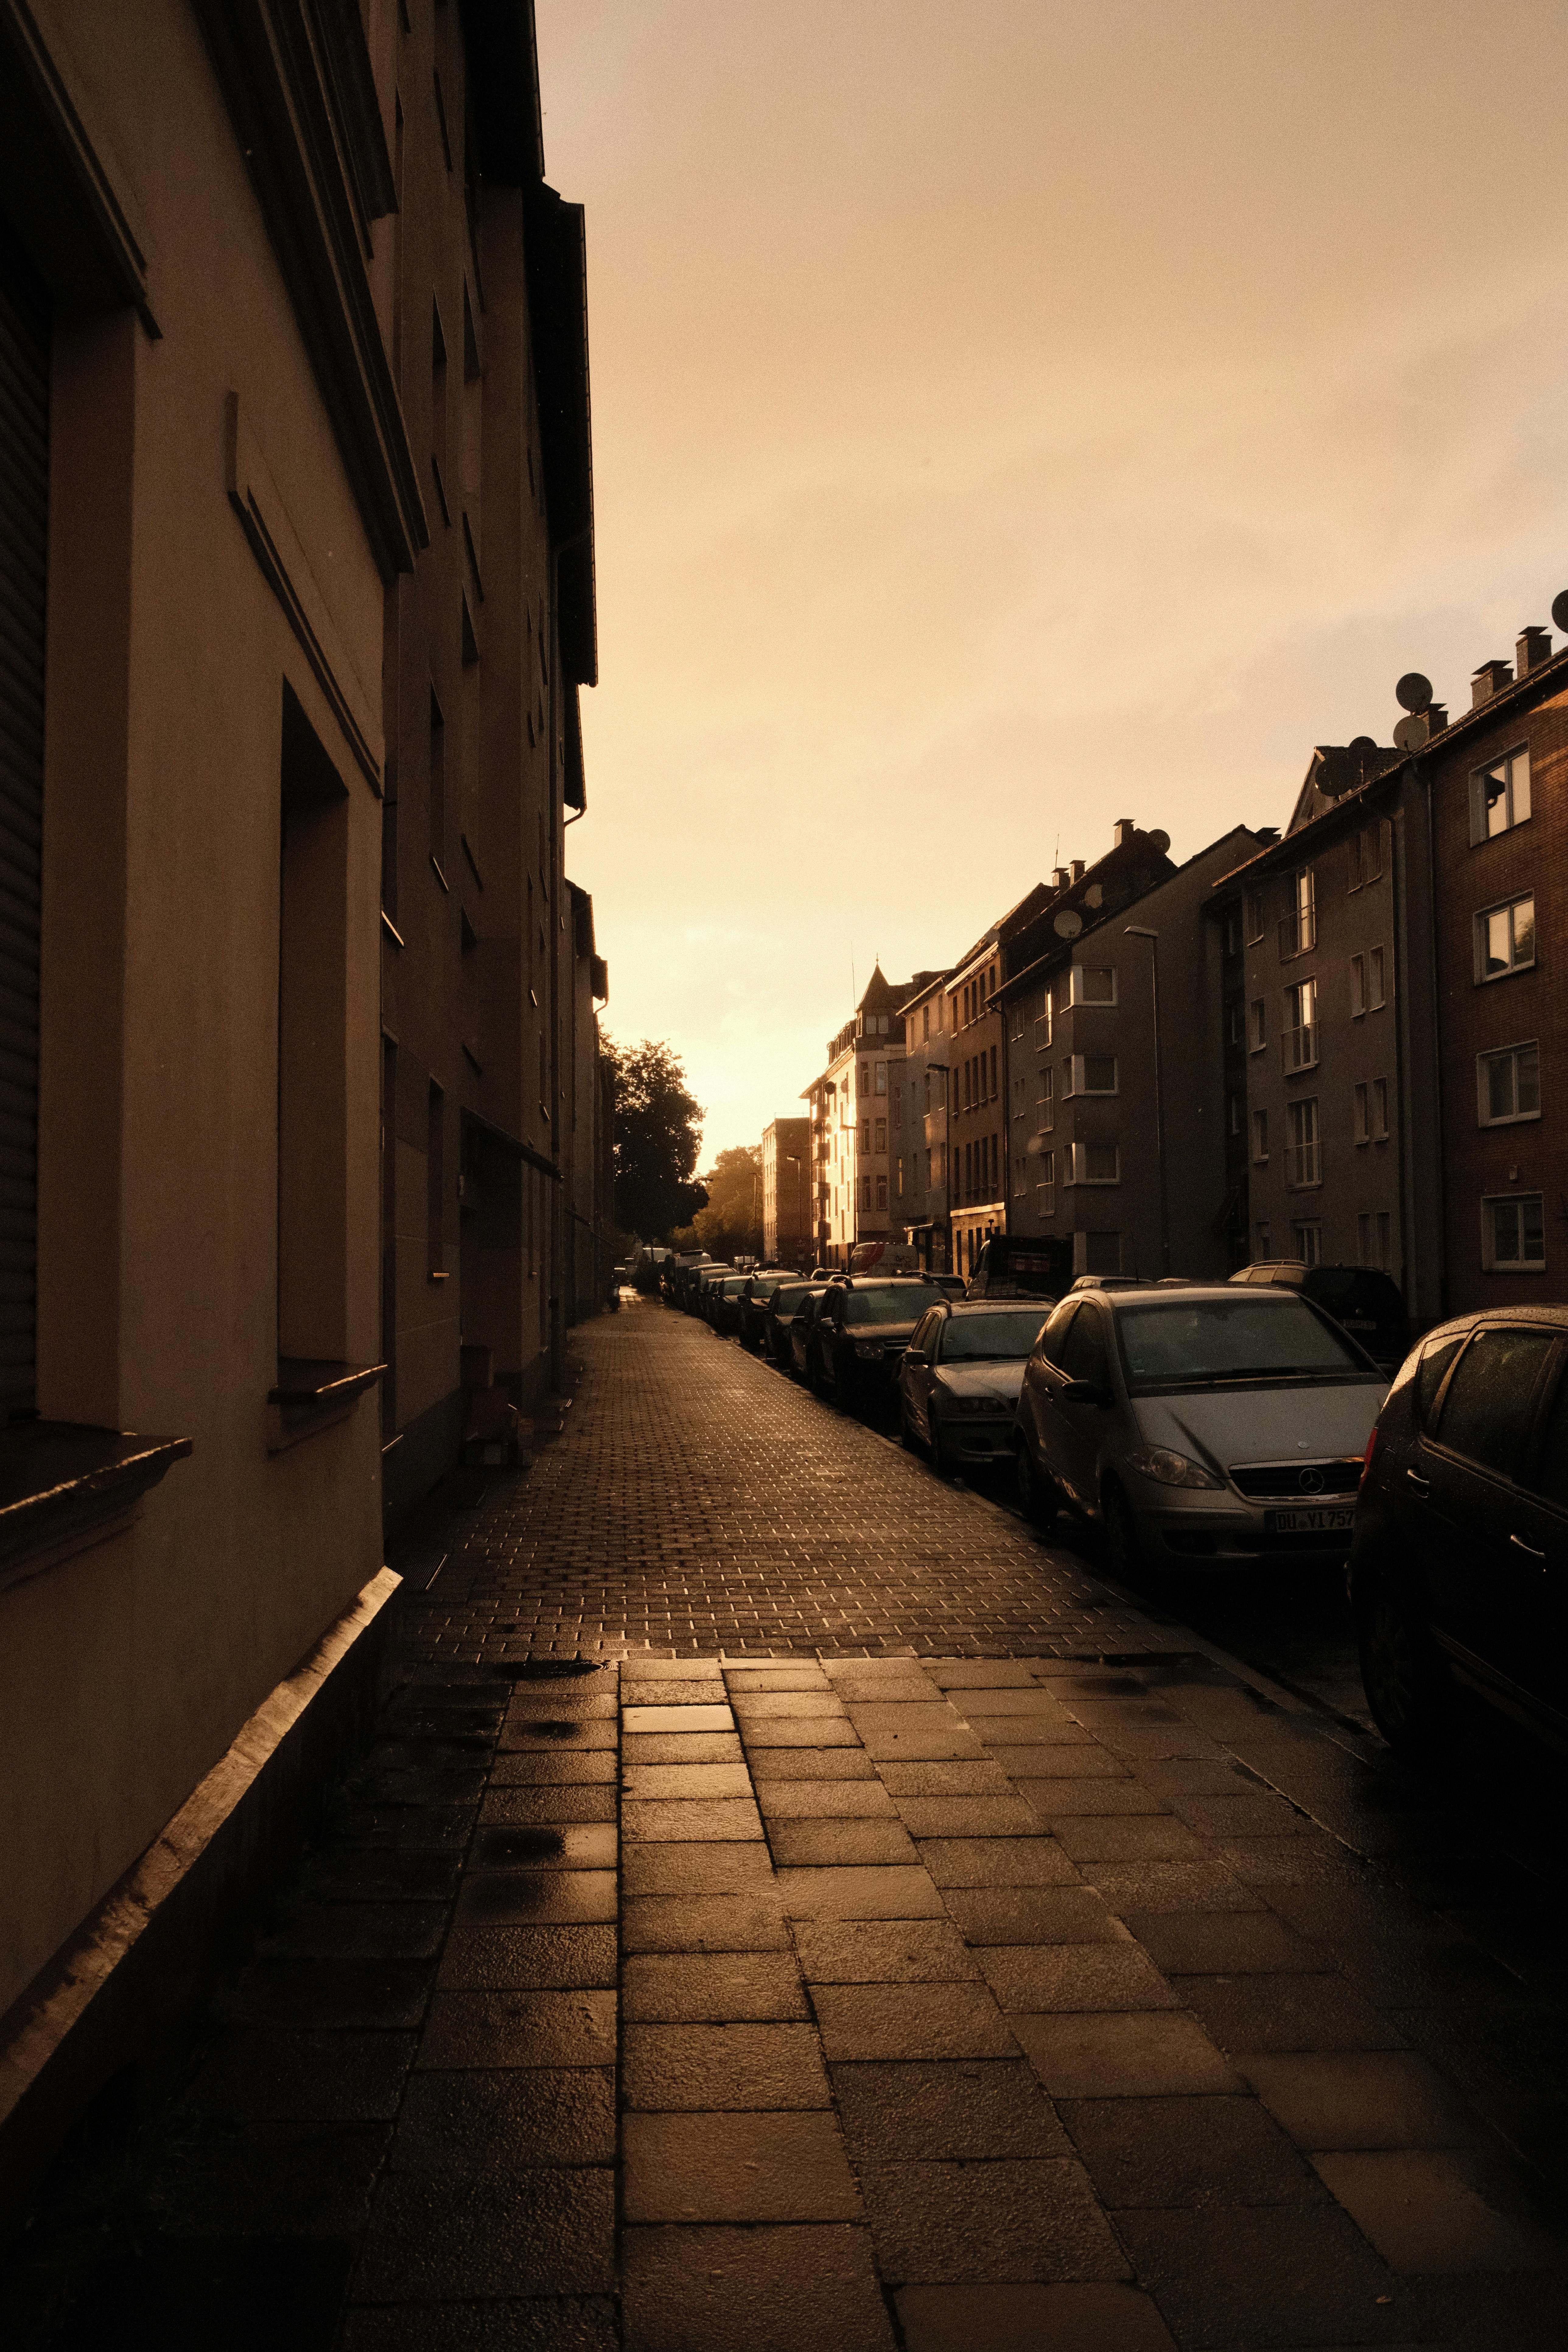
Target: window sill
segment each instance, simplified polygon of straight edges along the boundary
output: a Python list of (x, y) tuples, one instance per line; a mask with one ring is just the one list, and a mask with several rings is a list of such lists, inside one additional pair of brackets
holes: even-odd
[(278, 1452), (343, 1418), (362, 1395), (378, 1383), (385, 1370), (384, 1364), (359, 1365), (338, 1360), (279, 1358), (277, 1385), (269, 1391), (268, 1451)]
[(144, 1436), (66, 1422), (37, 1420), (0, 1432), (0, 1588), (37, 1572), (110, 1531), (193, 1445), (188, 1438)]

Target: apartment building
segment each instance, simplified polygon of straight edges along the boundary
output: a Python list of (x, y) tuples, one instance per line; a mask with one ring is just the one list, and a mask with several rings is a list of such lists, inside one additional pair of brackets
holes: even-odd
[(948, 1111), (952, 1063), (945, 972), (922, 971), (914, 975), (901, 1014), (904, 1036), (904, 1066), (893, 1077), (891, 1134), (893, 1144), (892, 1192), (895, 1213), (904, 1238), (917, 1252), (919, 1262), (930, 1271), (947, 1271), (951, 1266)]
[(971, 1275), (986, 1236), (1005, 1230), (1005, 1118), (1004, 1107), (1005, 1035), (996, 997), (1003, 973), (998, 925), (992, 925), (944, 980), (944, 1027), (950, 1043), (947, 1125), (950, 1179), (950, 1243), (953, 1270)]
[(890, 1209), (889, 1088), (903, 1078), (904, 1033), (899, 1012), (910, 989), (889, 984), (878, 964), (854, 1013), (828, 1045), (826, 1068), (802, 1096), (807, 1102), (816, 1195), (816, 1244), (817, 1262), (847, 1266), (856, 1243), (902, 1238)]
[(796, 1117), (772, 1121), (763, 1133), (762, 1143), (763, 1255), (769, 1265), (808, 1266), (815, 1262), (812, 1216), (811, 1118)]

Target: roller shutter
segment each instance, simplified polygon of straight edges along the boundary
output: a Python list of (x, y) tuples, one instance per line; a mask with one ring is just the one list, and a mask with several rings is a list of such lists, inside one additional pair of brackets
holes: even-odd
[(40, 880), (47, 537), (49, 336), (47, 309), (4, 223), (0, 220), (0, 1417), (32, 1406), (34, 1391)]

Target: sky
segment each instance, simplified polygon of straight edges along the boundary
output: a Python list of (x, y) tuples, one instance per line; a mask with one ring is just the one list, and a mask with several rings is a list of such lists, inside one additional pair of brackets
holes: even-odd
[(592, 891), (616, 1040), (668, 1039), (706, 1109), (703, 1160), (792, 1114), (879, 957), (889, 979), (947, 964), (1056, 863), (1102, 855), (1119, 816), (1166, 831), (1180, 859), (1238, 823), (1284, 826), (1315, 743), (1392, 738), (1396, 677), (1419, 668), (1454, 712), (1469, 706), (1469, 677), (1568, 588), (1568, 230), (1561, 169), (1568, 58), (1560, 0), (536, 0), (550, 183), (586, 206), (601, 685), (583, 695), (589, 813), (567, 843), (572, 877)]

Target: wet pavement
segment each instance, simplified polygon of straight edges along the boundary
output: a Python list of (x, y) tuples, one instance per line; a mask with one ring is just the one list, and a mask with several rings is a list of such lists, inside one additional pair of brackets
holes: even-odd
[(1441, 1787), (1405, 1780), (1336, 1696), (1332, 1623), (1300, 1637), (1332, 1688), (1285, 1687), (1227, 1649), (1224, 1598), (1208, 1597), (1202, 1630), (1097, 1581), (1090, 1564), (659, 1306), (639, 1305), (574, 1333), (582, 1370), (562, 1434), (523, 1475), (495, 1479), (412, 1532), (382, 1732), (256, 1946), (232, 1970), (173, 2094), (149, 2116), (100, 2116), (63, 2163), (13, 2263), (2, 2317), (16, 2344), (275, 2343), (359, 2352), (1240, 2352), (1254, 2347), (1560, 2347), (1568, 2296), (1563, 2144), (1568, 2044), (1554, 1901), (1563, 1793), (1538, 1765), (1477, 1749)]

